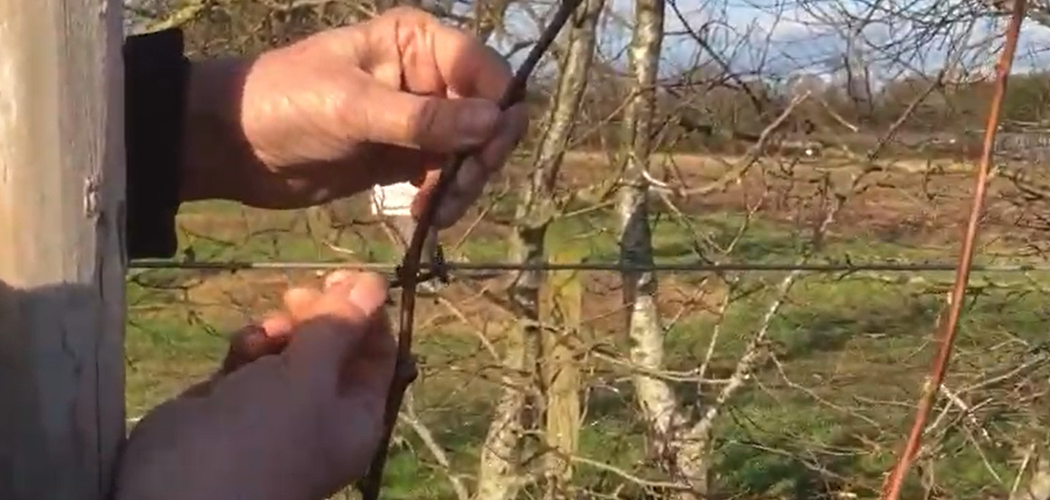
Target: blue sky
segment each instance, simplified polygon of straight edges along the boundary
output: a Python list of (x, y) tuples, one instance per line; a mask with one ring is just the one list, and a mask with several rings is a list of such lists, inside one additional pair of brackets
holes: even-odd
[[(828, 60), (840, 61), (847, 43), (841, 33), (843, 11), (856, 15), (869, 12), (869, 2), (854, 0), (808, 0), (806, 7), (794, 0), (677, 0), (678, 10), (695, 30), (707, 23), (710, 43), (739, 71), (762, 67), (765, 73), (783, 74), (803, 70), (813, 73), (828, 73)], [(887, 9), (907, 8), (911, 15), (926, 11), (932, 19), (965, 11), (957, 0), (882, 0), (871, 24), (862, 33), (857, 40), (874, 72), (886, 78), (910, 69), (922, 68), (926, 71), (940, 69), (949, 51), (947, 40), (968, 32), (970, 43), (991, 40), (962, 52), (963, 66), (991, 71), (994, 59), (990, 52), (1000, 45), (1005, 18), (998, 22), (985, 18), (970, 24), (964, 21), (951, 23), (948, 33), (918, 42), (913, 39), (919, 28), (914, 22), (905, 22), (903, 15), (882, 13)], [(1024, 25), (1015, 70), (1050, 67), (1050, 29), (1028, 20)], [(669, 71), (693, 66), (701, 48), (688, 34), (671, 34), (665, 39), (663, 66)], [(608, 20), (603, 30), (600, 50), (605, 58), (621, 55), (629, 34), (626, 28)], [(534, 36), (538, 29), (529, 17), (519, 11), (509, 17), (510, 30), (520, 36), (527, 34)], [(613, 11), (630, 21), (633, 0), (607, 0)], [(685, 27), (669, 5), (664, 29), (668, 33), (682, 33)], [(902, 54), (896, 62), (888, 59), (890, 51), (878, 47), (898, 43)]]

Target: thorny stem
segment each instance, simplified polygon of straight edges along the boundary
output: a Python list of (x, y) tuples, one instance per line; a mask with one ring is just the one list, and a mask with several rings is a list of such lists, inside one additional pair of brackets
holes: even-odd
[[(410, 243), (398, 271), (398, 279), (402, 293), (396, 366), (386, 404), (384, 418), (384, 435), (379, 448), (371, 463), (367, 476), (357, 486), (364, 500), (377, 500), (390, 442), (406, 389), (417, 378), (418, 372), (412, 349), (414, 313), (417, 284), (424, 280), (445, 275), (440, 259), (433, 259), (428, 273), (421, 275), (420, 265), (424, 244), (433, 225), (437, 209), (467, 157), (470, 153), (458, 153), (443, 169), (430, 197), (419, 218)], [(516, 73), (498, 103), (501, 109), (505, 110), (524, 100), (526, 87), (531, 74), (562, 28), (568, 21), (582, 0), (563, 0), (550, 22)]]
[(997, 64), (996, 87), (987, 122), (980, 165), (977, 171), (971, 211), (960, 251), (960, 258), (953, 287), (951, 292), (949, 308), (940, 341), (940, 347), (922, 391), (911, 430), (894, 468), (884, 481), (882, 500), (898, 500), (906, 473), (920, 448), (922, 435), (931, 409), (947, 371), (960, 317), (972, 263), (976, 238), (985, 200), (986, 189), (990, 173), (995, 139), (1008, 80), (1017, 46), (1019, 33), (1027, 5), (1027, 0), (1016, 0), (1006, 33), (1006, 42)]

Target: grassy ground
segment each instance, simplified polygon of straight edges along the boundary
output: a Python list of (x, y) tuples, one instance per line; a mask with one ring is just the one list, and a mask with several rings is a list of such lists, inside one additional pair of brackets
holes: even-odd
[[(717, 425), (715, 477), (719, 489), (748, 496), (809, 498), (838, 475), (841, 488), (863, 493), (877, 484), (897, 451), (934, 346), (931, 336), (951, 272), (896, 275), (808, 276), (799, 282), (770, 328), (771, 347), (784, 366), (768, 365), (733, 403)], [(288, 284), (313, 279), (310, 273), (243, 272), (238, 274), (150, 271), (131, 280), (132, 311), (127, 343), (129, 415), (138, 415), (212, 369), (224, 350), (223, 334), (270, 305)], [(452, 456), (455, 470), (473, 472), (495, 390), (493, 363), (477, 333), (497, 345), (510, 318), (478, 293), (482, 287), (498, 290), (504, 279), (456, 283), (444, 292), (448, 302), (421, 304), (419, 348), (425, 373), (416, 386), (420, 414)], [(965, 176), (943, 177), (927, 183), (919, 173), (890, 174), (846, 205), (816, 261), (952, 261), (969, 187)], [(394, 262), (398, 254), (375, 227), (352, 220), (362, 213), (359, 201), (340, 206), (330, 220), (297, 213), (250, 211), (217, 203), (187, 208), (182, 215), (183, 241), (201, 259), (352, 260)], [(656, 259), (665, 262), (696, 260), (696, 232), (720, 246), (730, 243), (758, 193), (774, 193), (727, 258), (737, 262), (792, 262), (809, 240), (807, 212), (819, 204), (811, 192), (767, 175), (749, 178), (731, 191), (681, 203), (684, 221), (662, 213), (653, 225)], [(966, 311), (950, 386), (961, 387), (986, 374), (1009, 369), (1023, 359), (1024, 342), (1044, 342), (1050, 297), (1029, 291), (1047, 276), (993, 275), (974, 276), (983, 293)], [(641, 474), (644, 444), (628, 384), (605, 367), (594, 370), (580, 454)], [(667, 321), (668, 368), (690, 370), (703, 359), (716, 329), (710, 308), (724, 291), (699, 274), (662, 274), (660, 307)], [(1008, 489), (1010, 448), (996, 445), (968, 446), (966, 431), (944, 436), (947, 451), (936, 463), (937, 480), (951, 497), (970, 498), (982, 491)], [(724, 319), (709, 377), (727, 377), (747, 341), (760, 326), (775, 284), (783, 272), (745, 275), (742, 286), (758, 291), (733, 302)], [(610, 210), (595, 210), (556, 222), (549, 241), (598, 262), (616, 259), (615, 220)], [(389, 498), (439, 498), (450, 496), (444, 477), (424, 450), (412, 439), (391, 461)], [(596, 273), (583, 276), (585, 332), (592, 338), (623, 344), (617, 276)], [(505, 260), (509, 238), (506, 220), (512, 201), (504, 201), (452, 251), (473, 261)], [(1002, 224), (994, 203), (989, 236), (995, 244), (984, 249), (983, 261), (1017, 261), (1017, 232)], [(993, 434), (1009, 435), (1023, 407), (1000, 401), (992, 406), (1009, 417), (981, 418)], [(593, 159), (576, 157), (566, 173), (566, 182), (579, 187), (593, 180)], [(685, 170), (688, 183), (717, 177), (719, 170), (695, 165)], [(597, 469), (580, 469), (579, 484), (596, 485), (611, 479)], [(698, 400), (696, 386), (678, 385), (679, 397), (687, 404)], [(356, 253), (350, 258), (318, 242), (326, 237)], [(452, 243), (469, 231), (461, 228), (449, 232)]]

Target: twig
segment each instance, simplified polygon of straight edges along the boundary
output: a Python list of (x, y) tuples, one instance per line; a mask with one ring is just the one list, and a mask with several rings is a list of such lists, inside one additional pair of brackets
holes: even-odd
[[(398, 278), (402, 287), (398, 349), (395, 372), (388, 395), (384, 418), (384, 436), (370, 466), (368, 474), (358, 486), (364, 500), (377, 500), (381, 486), (383, 471), (388, 454), (390, 441), (400, 410), (405, 391), (418, 375), (418, 370), (412, 351), (414, 312), (417, 285), (420, 280), (420, 265), (424, 244), (433, 227), (437, 209), (456, 177), (468, 154), (459, 152), (442, 171), (430, 198), (420, 215), (410, 243), (398, 272)], [(523, 100), (527, 84), (532, 72), (560, 31), (582, 0), (563, 0), (554, 16), (518, 70), (498, 103), (500, 108), (505, 110)], [(432, 268), (440, 262), (431, 262), (431, 276), (441, 276), (444, 270)]]
[(939, 350), (932, 366), (931, 373), (923, 388), (913, 425), (904, 447), (893, 470), (887, 477), (883, 490), (882, 500), (898, 500), (906, 473), (921, 446), (922, 435), (936, 396), (946, 374), (965, 297), (979, 224), (984, 204), (987, 185), (991, 168), (995, 139), (1008, 80), (1017, 46), (1019, 33), (1027, 5), (1027, 0), (1015, 0), (1006, 35), (1006, 43), (998, 61), (996, 87), (986, 127), (981, 161), (976, 176), (975, 188), (970, 215), (960, 253), (960, 258)]
[(1015, 476), (1015, 479), (1011, 488), (1009, 498), (1016, 498), (1016, 494), (1020, 487), (1020, 484), (1035, 452), (1035, 444), (1033, 443), (1028, 446), (1021, 463)]
[(818, 98), (818, 101), (829, 115), (837, 122), (854, 133), (857, 133), (861, 130), (858, 126), (848, 121), (832, 108), (825, 98)]
[(417, 435), (424, 445), (431, 453), (436, 461), (443, 469), (458, 500), (469, 500), (470, 497), (467, 489), (460, 478), (453, 473), (451, 463), (443, 448), (440, 446), (430, 430), (418, 417), (410, 400), (405, 411), (401, 412), (399, 416), (401, 420), (413, 428)]
[(592, 467), (607, 472), (611, 473), (645, 488), (670, 490), (671, 491), (680, 491), (688, 489), (678, 483), (650, 480), (642, 478), (627, 471), (607, 463), (576, 455), (568, 456), (570, 461)]
[(945, 385), (941, 384), (940, 390), (949, 401), (953, 405), (959, 409), (962, 415), (973, 428), (977, 430), (985, 441), (992, 442), (992, 438), (988, 431), (977, 419), (974, 413), (975, 409), (965, 402), (959, 394), (954, 392)]
[(713, 402), (708, 407), (691, 431), (691, 435), (702, 435), (713, 425), (716, 418), (729, 400), (736, 394), (753, 375), (755, 371), (766, 358), (765, 344), (772, 322), (785, 302), (794, 284), (801, 273), (796, 271), (789, 274), (782, 279), (777, 288), (777, 294), (770, 304), (765, 313), (759, 330), (749, 341), (742, 355), (729, 379)]
[(751, 146), (748, 153), (739, 164), (733, 167), (713, 182), (702, 187), (682, 190), (678, 195), (683, 196), (702, 196), (724, 190), (733, 183), (737, 182), (745, 176), (753, 165), (757, 163), (761, 157), (765, 148), (773, 133), (783, 126), (792, 115), (796, 108), (809, 98), (811, 93), (807, 92), (794, 98), (778, 116), (768, 126), (763, 129), (755, 143)]

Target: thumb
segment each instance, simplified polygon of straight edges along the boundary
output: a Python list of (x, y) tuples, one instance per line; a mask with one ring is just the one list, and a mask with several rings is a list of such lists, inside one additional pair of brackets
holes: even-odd
[(334, 388), (340, 376), (342, 364), (359, 349), (362, 340), (374, 330), (373, 324), (384, 319), (384, 306), (387, 294), (387, 283), (380, 275), (362, 273), (350, 281), (329, 286), (323, 295), (302, 315), (288, 346), (284, 352), (291, 372), (306, 379), (311, 385), (316, 384)]
[(496, 103), (486, 99), (469, 98), (453, 99), (437, 96), (424, 96), (375, 85), (364, 102), (369, 109), (365, 112), (367, 126), (361, 127), (367, 141), (420, 149), (427, 152), (446, 154), (477, 148), (494, 136), (501, 117), (501, 112)]

